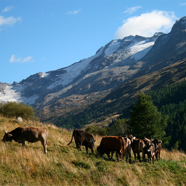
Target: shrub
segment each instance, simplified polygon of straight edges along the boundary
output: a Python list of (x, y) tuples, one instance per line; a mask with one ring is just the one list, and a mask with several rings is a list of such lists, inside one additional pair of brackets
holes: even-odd
[(103, 136), (107, 135), (107, 129), (104, 127), (97, 127), (93, 125), (89, 126), (85, 129), (85, 132), (92, 134), (97, 134), (101, 136)]
[(12, 102), (8, 102), (4, 104), (1, 104), (0, 107), (0, 114), (1, 114), (5, 117), (21, 117), (28, 120), (29, 119), (33, 119), (34, 117), (34, 111), (32, 107), (28, 105), (21, 103)]

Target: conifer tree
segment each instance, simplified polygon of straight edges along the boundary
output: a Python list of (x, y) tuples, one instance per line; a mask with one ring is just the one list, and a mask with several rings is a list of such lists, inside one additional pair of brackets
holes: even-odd
[(142, 139), (145, 137), (152, 139), (153, 138), (157, 138), (162, 139), (165, 135), (166, 134), (165, 131), (164, 131), (167, 125), (167, 117), (162, 117), (161, 113), (158, 110), (156, 106), (154, 106), (150, 96), (143, 93), (139, 95), (138, 94), (138, 99), (134, 105), (133, 105), (131, 110), (130, 112), (129, 125), (131, 126), (133, 133), (133, 135)]

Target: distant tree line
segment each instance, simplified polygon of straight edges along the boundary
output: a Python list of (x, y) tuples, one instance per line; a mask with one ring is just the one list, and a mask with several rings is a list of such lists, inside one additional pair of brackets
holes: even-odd
[(170, 140), (169, 145), (166, 146), (169, 148), (179, 148), (177, 149), (182, 150), (186, 151), (186, 142), (185, 138), (186, 134), (186, 81), (181, 81), (183, 82), (178, 83), (150, 92), (149, 94), (152, 98), (153, 102), (158, 108), (158, 109), (162, 114), (163, 115), (168, 115), (167, 126), (165, 130), (167, 136), (170, 136)]

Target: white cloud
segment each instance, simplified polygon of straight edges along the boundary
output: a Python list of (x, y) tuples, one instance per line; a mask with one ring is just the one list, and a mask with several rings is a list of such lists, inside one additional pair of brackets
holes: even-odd
[(12, 55), (9, 61), (11, 63), (17, 63), (15, 62), (20, 63), (33, 62), (32, 58), (33, 60), (33, 58), (34, 57), (30, 56), (23, 58), (19, 57), (21, 58), (19, 58), (14, 55)]
[(7, 18), (3, 16), (0, 16), (0, 26), (7, 25), (14, 25), (16, 22), (21, 21), (21, 17), (16, 18), (14, 17), (7, 17)]
[(150, 36), (154, 35), (155, 32), (165, 32), (165, 33), (169, 32), (176, 20), (177, 19), (174, 13), (175, 12), (168, 12), (164, 11), (154, 10), (153, 12), (141, 14), (140, 16), (135, 16), (123, 21), (123, 25), (120, 27), (118, 29), (115, 34), (115, 38), (117, 38), (121, 39), (127, 36), (132, 35)]
[(131, 14), (135, 12), (139, 9), (143, 7), (140, 6), (138, 6), (134, 7), (126, 8), (128, 9), (123, 12), (124, 13), (126, 13)]
[(181, 6), (186, 6), (186, 3), (180, 3)]
[(13, 6), (9, 6), (5, 7), (2, 11), (3, 12), (7, 12), (14, 8)]
[(68, 10), (67, 15), (74, 15), (79, 13), (82, 9), (77, 9), (79, 10), (69, 11)]

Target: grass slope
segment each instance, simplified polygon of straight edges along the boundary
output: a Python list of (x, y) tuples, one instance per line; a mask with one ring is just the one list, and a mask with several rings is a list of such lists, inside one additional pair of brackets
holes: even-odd
[[(162, 158), (158, 163), (156, 160), (154, 166), (146, 162), (142, 163), (129, 164), (124, 161), (122, 162), (108, 161), (106, 157), (102, 158), (91, 155), (92, 154), (87, 155), (84, 148), (80, 153), (76, 151), (74, 141), (69, 147), (67, 144), (71, 138), (72, 132), (68, 132), (67, 130), (55, 127), (54, 125), (49, 124), (44, 126), (48, 127), (49, 134), (48, 141), (49, 143), (47, 155), (44, 155), (42, 145), (38, 142), (33, 144), (29, 143), (26, 143), (26, 148), (23, 150), (20, 144), (13, 141), (12, 143), (8, 142), (6, 144), (1, 141), (0, 150), (0, 185), (58, 185), (127, 185), (131, 186), (144, 185), (186, 185), (186, 154), (178, 151), (172, 151), (162, 150)], [(9, 119), (0, 117), (0, 135), (2, 139), (5, 130), (9, 131), (21, 125), (17, 123), (14, 119)], [(26, 125), (37, 126), (43, 125), (41, 123), (27, 122)], [(100, 145), (101, 137), (99, 136), (95, 136), (96, 142), (96, 146)]]

